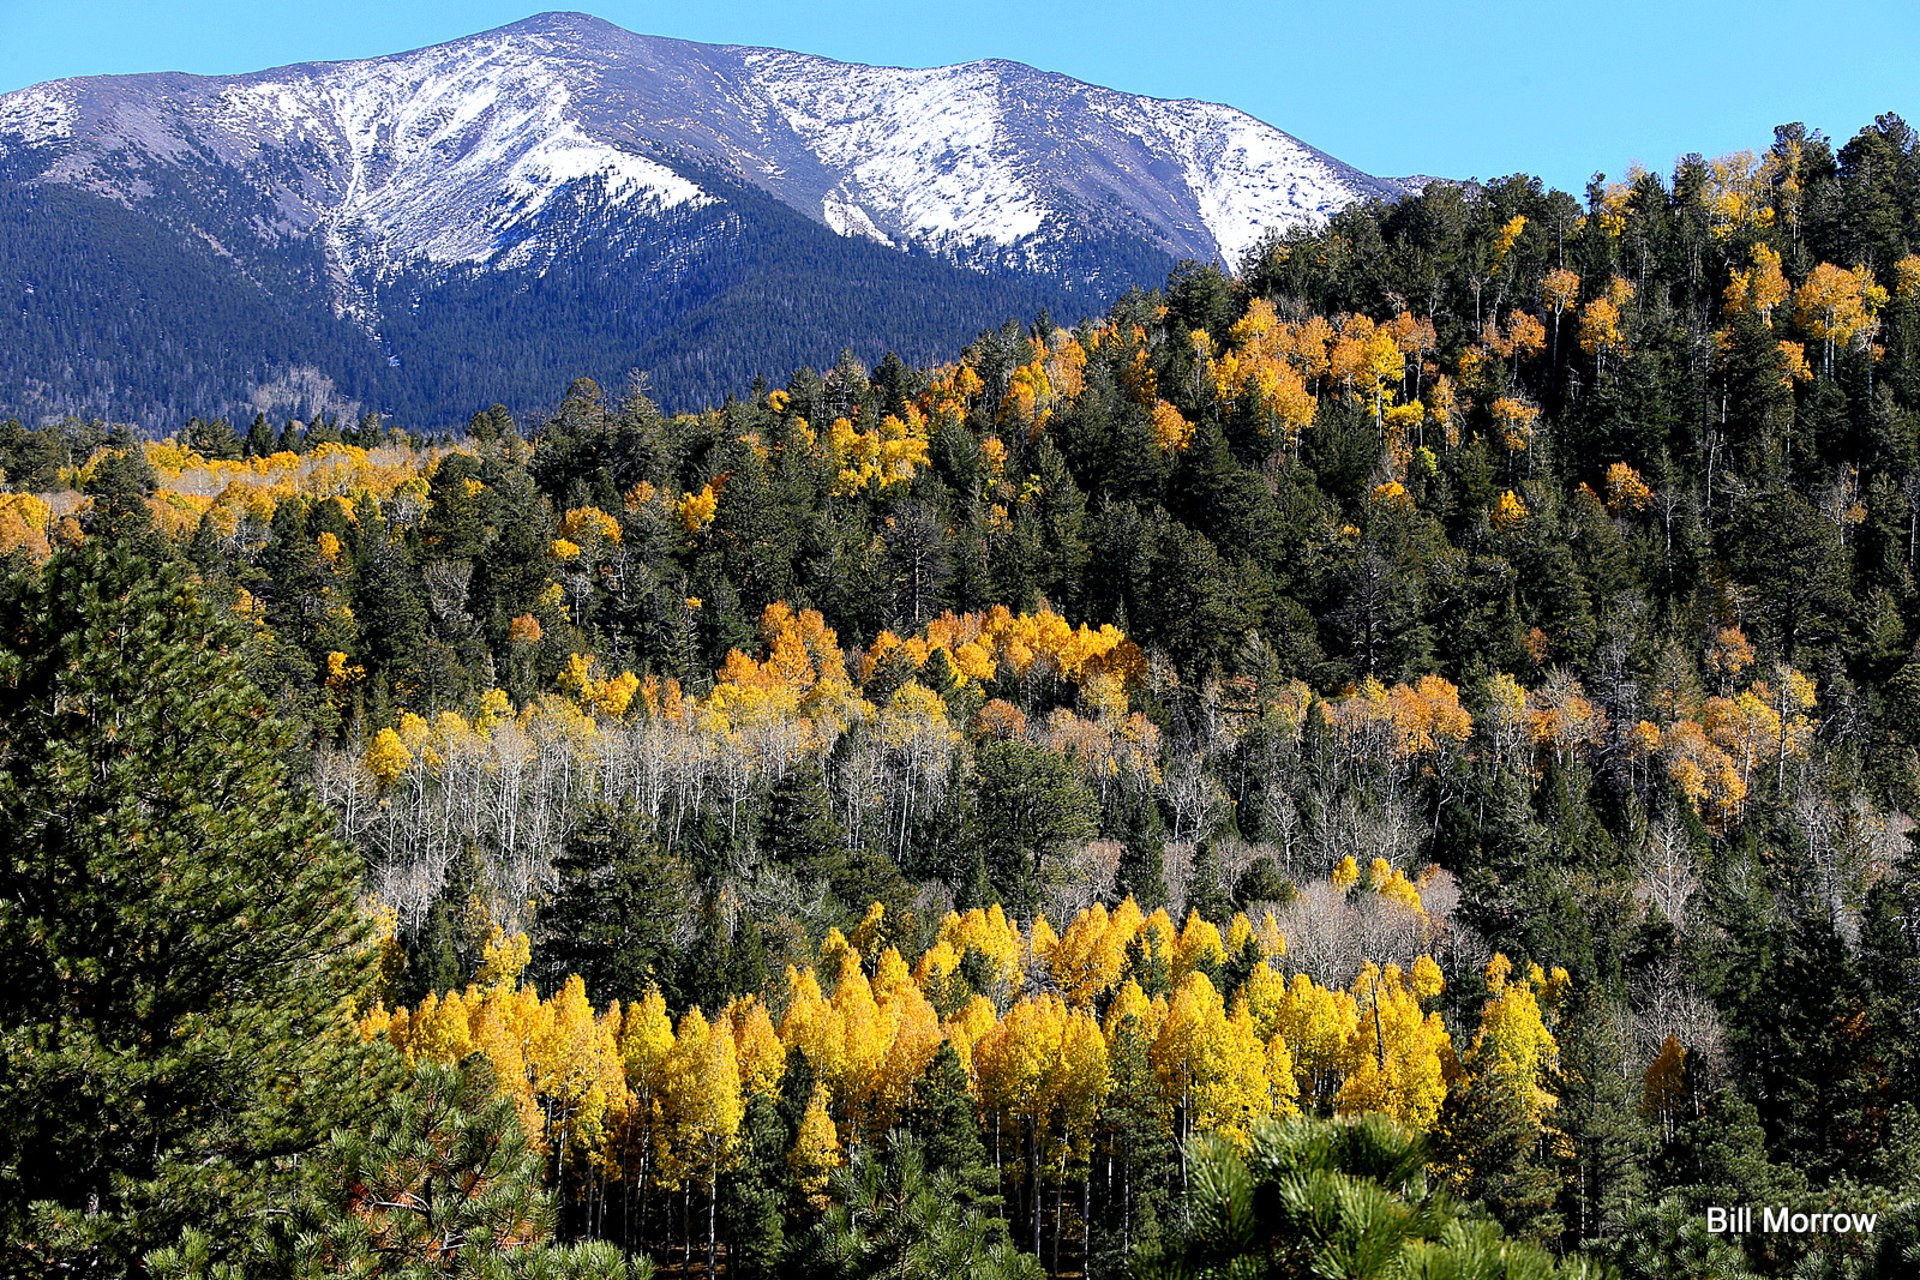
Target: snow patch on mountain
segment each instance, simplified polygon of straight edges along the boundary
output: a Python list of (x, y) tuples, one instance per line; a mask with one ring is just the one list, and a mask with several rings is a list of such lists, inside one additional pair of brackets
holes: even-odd
[(1331, 171), (1325, 160), (1293, 138), (1228, 106), (1192, 101), (1172, 103), (1142, 100), (1148, 114), (1162, 134), (1167, 153), (1178, 158), (1201, 219), (1212, 236), (1226, 265), (1237, 268), (1245, 253), (1268, 231), (1321, 222), (1363, 193)]
[(1006, 247), (1039, 230), (1047, 209), (1013, 163), (1019, 152), (1002, 133), (998, 82), (966, 66), (919, 70), (855, 66), (801, 54), (759, 49), (745, 57), (756, 86), (770, 96), (786, 123), (831, 170), (842, 172), (858, 198), (908, 238), (936, 248), (951, 244), (970, 246), (983, 241)]
[(9, 141), (26, 146), (42, 145), (72, 137), (79, 118), (79, 109), (61, 84), (35, 86), (0, 96), (0, 155), (7, 154)]

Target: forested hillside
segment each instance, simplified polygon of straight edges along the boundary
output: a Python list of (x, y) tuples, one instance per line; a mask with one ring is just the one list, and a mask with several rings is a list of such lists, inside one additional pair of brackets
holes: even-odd
[[(1920, 795), (1920, 138), (1889, 115), (1839, 147), (1792, 125), (1765, 150), (1561, 194), (1520, 177), (1361, 206), (1255, 250), (1238, 279), (1197, 265), (1077, 326), (1011, 321), (936, 368), (844, 358), (690, 415), (581, 379), (544, 421), (484, 410), (458, 439), (412, 435), (390, 423), (200, 423), (158, 444), (100, 423), (0, 429), (0, 541), (12, 568), (0, 624), (0, 801), (21, 894), (0, 917), (0, 985), (9, 991), (0, 1179), (11, 1265), (113, 1266), (147, 1254), (158, 1271), (325, 1274), (351, 1267), (608, 1269), (643, 1255), (678, 1275), (1347, 1275), (1910, 1276), (1920, 1262), (1920, 863), (1909, 836)], [(218, 856), (226, 924), (142, 918), (143, 964), (253, 923), (233, 876), (273, 884), (274, 848), (298, 848), (332, 966), (302, 963), (294, 1005), (221, 1034), (300, 1046), (339, 1081), (313, 1115), (281, 1116), (263, 1087), (220, 1152), (255, 1188), (227, 1198), (190, 1141), (143, 1143), (71, 1173), (55, 1154), (118, 1099), (143, 1097), (121, 1056), (206, 1030), (192, 992), (172, 1022), (98, 1014), (140, 996), (100, 985), (95, 952), (120, 926), (66, 927), (61, 913)], [(1730, 1236), (1705, 1229), (1716, 1204), (1876, 1215), (1871, 1232)], [(455, 1248), (395, 1207), (437, 1177), (484, 1190)], [(191, 794), (193, 769), (214, 769), (230, 802), (153, 841), (150, 797)], [(252, 753), (230, 772), (181, 748), (202, 718)], [(244, 707), (165, 709), (245, 667)], [(44, 813), (102, 813), (56, 853)], [(22, 1119), (25, 1097), (79, 1081), (73, 1103)], [(459, 1160), (512, 1154), (462, 1183)]]

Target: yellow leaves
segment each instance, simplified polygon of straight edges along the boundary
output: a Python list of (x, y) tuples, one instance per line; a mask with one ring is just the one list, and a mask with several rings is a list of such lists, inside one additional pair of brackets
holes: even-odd
[(1036, 1142), (1046, 1143), (1049, 1162), (1064, 1165), (1073, 1152), (1083, 1152), (1109, 1085), (1106, 1040), (1089, 1012), (1069, 1009), (1058, 995), (1048, 994), (1020, 1000), (973, 1044), (972, 1060), (983, 1107), (1027, 1128)]
[(1506, 490), (1500, 496), (1490, 517), (1493, 527), (1502, 532), (1510, 532), (1525, 526), (1530, 514), (1525, 502), (1513, 490)]
[(475, 981), (480, 987), (490, 989), (510, 989), (516, 984), (530, 960), (530, 940), (524, 932), (509, 933), (496, 923), (492, 926), (488, 941), (483, 945), (482, 962)]
[(1521, 452), (1530, 448), (1540, 417), (1540, 408), (1515, 397), (1503, 396), (1494, 400), (1489, 408), (1502, 444), (1509, 452)]
[(365, 668), (357, 664), (351, 664), (345, 652), (333, 651), (327, 655), (324, 681), (329, 690), (340, 691), (363, 679), (366, 675)]
[(1173, 405), (1164, 400), (1156, 400), (1151, 411), (1151, 430), (1156, 446), (1164, 453), (1184, 451), (1190, 444), (1194, 434), (1194, 428)]
[(1269, 1075), (1269, 1061), (1279, 1058), (1292, 1076), (1291, 1055), (1270, 1055), (1269, 1045), (1260, 1040), (1246, 1002), (1239, 1001), (1229, 1016), (1217, 989), (1203, 972), (1188, 974), (1178, 985), (1148, 1056), (1163, 1089), (1194, 1127), (1218, 1133), (1244, 1146), (1252, 1121), (1273, 1113), (1279, 1098), (1290, 1108), (1298, 1087), (1290, 1078), (1277, 1089)]
[(1342, 1114), (1378, 1111), (1422, 1132), (1432, 1128), (1446, 1094), (1444, 1064), (1451, 1051), (1451, 1040), (1438, 1014), (1422, 1011), (1419, 994), (1395, 964), (1382, 970), (1370, 962), (1364, 967), (1353, 988), (1357, 1016), (1348, 1049), (1350, 1073), (1336, 1095), (1336, 1109)]
[(1530, 739), (1535, 745), (1551, 751), (1563, 760), (1578, 749), (1599, 745), (1606, 727), (1606, 716), (1586, 698), (1580, 682), (1556, 669), (1543, 687), (1529, 694), (1527, 719)]
[(1783, 382), (1789, 385), (1798, 382), (1806, 382), (1811, 380), (1813, 376), (1811, 367), (1807, 361), (1804, 344), (1788, 340), (1780, 339), (1777, 344), (1784, 365)]
[(1271, 1014), (1270, 1031), (1288, 1046), (1296, 1081), (1296, 1094), (1307, 1106), (1331, 1106), (1341, 1082), (1350, 1068), (1354, 1041), (1358, 1033), (1358, 1007), (1353, 994), (1320, 986), (1304, 974), (1296, 974), (1287, 984), (1285, 992)]
[(1653, 501), (1654, 493), (1635, 469), (1623, 461), (1617, 461), (1609, 465), (1606, 477), (1607, 506), (1609, 511), (1616, 516), (1636, 514), (1647, 509)]
[(1327, 720), (1342, 748), (1355, 756), (1380, 764), (1405, 764), (1440, 750), (1460, 747), (1471, 735), (1472, 719), (1460, 704), (1457, 687), (1442, 677), (1428, 675), (1411, 685), (1397, 684), (1390, 688), (1370, 677), (1349, 695), (1321, 704)]
[(1747, 793), (1747, 785), (1733, 759), (1710, 740), (1700, 725), (1691, 719), (1682, 719), (1661, 731), (1661, 751), (1669, 778), (1681, 793), (1706, 819), (1717, 820), (1732, 817), (1738, 813)]
[(1359, 882), (1360, 874), (1356, 859), (1350, 854), (1344, 856), (1330, 874), (1329, 881), (1335, 889), (1343, 891), (1349, 890)]
[(1539, 1126), (1558, 1101), (1545, 1087), (1550, 1072), (1557, 1066), (1558, 1044), (1542, 1012), (1540, 1001), (1546, 983), (1537, 968), (1517, 982), (1511, 978), (1511, 964), (1503, 954), (1497, 954), (1486, 970), (1490, 997), (1483, 1007), (1477, 1032), (1462, 1062), (1467, 1072), (1504, 1093), (1530, 1126)]
[(1091, 1005), (1118, 981), (1124, 969), (1126, 949), (1144, 918), (1131, 897), (1111, 913), (1100, 903), (1075, 916), (1048, 956), (1049, 975), (1070, 1004), (1079, 1008)]
[(929, 443), (924, 416), (914, 406), (908, 406), (905, 419), (890, 414), (883, 417), (877, 428), (862, 430), (845, 417), (834, 420), (826, 437), (828, 456), (840, 469), (833, 492), (845, 496), (908, 482), (929, 462)]
[(788, 1165), (803, 1196), (818, 1210), (824, 1210), (829, 1202), (826, 1192), (830, 1174), (841, 1163), (841, 1146), (827, 1105), (828, 1095), (824, 1086), (816, 1084), (804, 1110), (793, 1145), (787, 1156)]
[(363, 762), (368, 771), (382, 788), (391, 787), (413, 766), (413, 756), (394, 729), (384, 728), (378, 732), (363, 756)]
[[(734, 1000), (712, 1021), (691, 1008), (674, 1024), (656, 987), (622, 1011), (615, 1002), (597, 1016), (577, 976), (545, 1000), (517, 982), (527, 956), (525, 936), (493, 927), (475, 985), (428, 998), (415, 1010), (375, 1008), (360, 1020), (361, 1035), (384, 1035), (412, 1058), (453, 1061), (471, 1051), (487, 1054), (538, 1148), (574, 1151), (610, 1170), (630, 1166), (637, 1152), (662, 1187), (708, 1189), (734, 1158), (747, 1100), (776, 1094), (790, 1052), (805, 1052), (816, 1078), (787, 1161), (803, 1190), (816, 1195), (847, 1147), (873, 1141), (898, 1122), (912, 1090), (943, 1042), (953, 1044), (981, 1108), (1031, 1141), (1039, 1159), (1056, 1171), (1084, 1157), (1108, 1089), (1110, 1040), (1131, 1026), (1146, 1045), (1160, 1112), (1190, 1131), (1210, 1131), (1243, 1143), (1253, 1120), (1306, 1106), (1383, 1111), (1417, 1128), (1430, 1126), (1447, 1088), (1441, 1069), (1452, 1049), (1437, 1015), (1423, 1009), (1446, 985), (1431, 957), (1421, 956), (1408, 971), (1368, 964), (1348, 991), (1323, 988), (1303, 974), (1286, 981), (1263, 958), (1236, 993), (1221, 991), (1208, 973), (1225, 955), (1218, 926), (1193, 914), (1178, 935), (1163, 911), (1147, 917), (1130, 901), (1078, 913), (1058, 936), (1039, 918), (1026, 936), (997, 908), (950, 914), (912, 974), (896, 949), (886, 946), (870, 967), (861, 955), (883, 945), (883, 914), (874, 907), (850, 939), (830, 930), (820, 962), (835, 977), (829, 998), (811, 969), (788, 968), (785, 1012), (777, 1029), (765, 1005), (750, 995)], [(1483, 1017), (1482, 1054), (1536, 1061), (1551, 1048), (1526, 1034), (1525, 1010), (1549, 1017), (1567, 980), (1534, 972), (1517, 982), (1503, 957), (1489, 970), (1490, 1014)], [(1149, 1001), (1136, 980), (1119, 981), (1135, 942), (1179, 974), (1172, 997)], [(1271, 917), (1258, 926), (1241, 914), (1225, 931), (1236, 955), (1255, 945), (1269, 959), (1285, 948)], [(963, 999), (943, 1023), (936, 1014), (968, 952), (992, 991)], [(1381, 860), (1362, 871), (1348, 860), (1346, 874), (1388, 899), (1414, 888)], [(1092, 1011), (1108, 992), (1103, 1029)]]
[(1370, 493), (1370, 500), (1374, 503), (1391, 509), (1404, 511), (1413, 509), (1413, 503), (1403, 484), (1397, 481), (1387, 481), (1375, 486)]
[(1369, 866), (1366, 879), (1367, 887), (1382, 898), (1416, 914), (1424, 915), (1424, 906), (1417, 886), (1383, 857), (1375, 857)]
[(1176, 987), (1189, 975), (1203, 969), (1216, 972), (1225, 961), (1226, 954), (1219, 931), (1212, 923), (1205, 920), (1195, 911), (1190, 911), (1186, 922), (1174, 944), (1172, 977)]
[(1752, 312), (1770, 327), (1773, 311), (1790, 296), (1790, 285), (1781, 267), (1780, 254), (1762, 241), (1753, 246), (1750, 267), (1735, 269), (1723, 296), (1728, 311), (1733, 313)]
[(742, 1087), (749, 1095), (770, 1096), (776, 1094), (785, 1066), (786, 1051), (775, 1030), (765, 1005), (750, 995), (731, 1002), (725, 1014), (730, 1034), (734, 1037)]
[(1920, 297), (1920, 255), (1907, 254), (1895, 263), (1893, 269), (1894, 286), (1892, 295), (1904, 302), (1911, 302)]
[[(1603, 232), (1611, 239), (1619, 239), (1626, 230), (1628, 207), (1632, 193), (1632, 182), (1607, 184), (1594, 205), (1593, 212)], [(1637, 180), (1643, 171), (1636, 165), (1629, 172), (1629, 179)]]
[(1716, 629), (1707, 649), (1706, 662), (1708, 671), (1722, 678), (1723, 683), (1738, 677), (1751, 666), (1755, 659), (1755, 652), (1743, 629), (1736, 624)]
[(690, 1179), (711, 1184), (732, 1157), (744, 1108), (738, 1060), (733, 1037), (725, 1028), (714, 1029), (696, 1008), (683, 1015), (664, 1065), (662, 1109), (666, 1122), (662, 1172), (664, 1183), (670, 1187), (685, 1185)]
[(676, 505), (676, 514), (683, 528), (692, 533), (698, 533), (710, 527), (717, 513), (718, 495), (713, 482), (709, 480), (698, 493), (689, 493), (683, 496)]
[(549, 553), (554, 559), (564, 562), (571, 562), (576, 560), (580, 557), (581, 549), (578, 544), (563, 538), (551, 540), (549, 547)]
[(0, 554), (20, 550), (37, 563), (52, 554), (48, 536), (51, 520), (51, 509), (46, 501), (33, 494), (25, 493), (0, 493)]
[(1794, 319), (1803, 332), (1826, 347), (1826, 367), (1830, 370), (1834, 350), (1872, 333), (1877, 315), (1888, 299), (1887, 291), (1876, 283), (1870, 270), (1863, 265), (1850, 271), (1825, 262), (1818, 264), (1793, 295)]
[(618, 544), (622, 537), (620, 525), (612, 515), (593, 506), (567, 510), (560, 524), (559, 536), (582, 546), (591, 546), (595, 541)]
[(1516, 215), (1507, 221), (1495, 235), (1493, 246), (1493, 259), (1496, 265), (1503, 263), (1517, 241), (1526, 228), (1528, 221), (1524, 216)]
[(1535, 316), (1515, 309), (1508, 317), (1508, 326), (1504, 341), (1510, 355), (1517, 359), (1522, 359), (1537, 355), (1545, 350), (1547, 343), (1546, 329)]
[(1556, 268), (1547, 272), (1542, 279), (1542, 300), (1556, 320), (1559, 316), (1577, 305), (1581, 284), (1580, 276), (1565, 268)]
[(1625, 341), (1620, 327), (1622, 304), (1610, 296), (1593, 299), (1581, 309), (1579, 324), (1579, 343), (1583, 351), (1591, 355), (1602, 356), (1623, 350)]
[(317, 552), (322, 563), (331, 567), (338, 563), (343, 548), (338, 537), (330, 531), (322, 531), (316, 540)]

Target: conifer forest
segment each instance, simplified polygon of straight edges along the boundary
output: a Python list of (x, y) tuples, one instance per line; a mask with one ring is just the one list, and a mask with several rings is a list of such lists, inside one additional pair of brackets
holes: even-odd
[[(1529, 178), (1429, 185), (1260, 242), (1236, 272), (1190, 262), (1094, 316), (1010, 316), (943, 363), (861, 362), (773, 371), (700, 412), (663, 413), (643, 371), (617, 387), (578, 378), (539, 415), (481, 406), (460, 431), (384, 419), (0, 423), (0, 1277), (1164, 1278), (1897, 1280), (1920, 1271), (1920, 134), (1888, 114), (1842, 142), (1793, 124), (1754, 151), (1559, 192)], [(1733, 1233), (1709, 1226), (1725, 1205), (1829, 1217), (1827, 1230)]]

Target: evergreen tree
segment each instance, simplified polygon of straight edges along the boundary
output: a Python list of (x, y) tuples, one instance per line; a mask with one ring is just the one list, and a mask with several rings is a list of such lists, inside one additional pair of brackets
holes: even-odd
[(653, 1270), (644, 1258), (628, 1259), (604, 1242), (565, 1247), (552, 1245), (553, 1197), (541, 1186), (542, 1159), (529, 1143), (511, 1099), (501, 1093), (486, 1056), (475, 1053), (457, 1065), (422, 1064), (407, 1088), (394, 1093), (365, 1126), (338, 1130), (314, 1157), (298, 1195), (254, 1224), (244, 1262), (222, 1264), (210, 1234), (194, 1227), (179, 1245), (154, 1256), (154, 1272), (164, 1280), (232, 1280), (271, 1273), (316, 1280), (333, 1276), (493, 1279), (560, 1275), (581, 1280), (647, 1280)]
[(1145, 788), (1127, 787), (1122, 789), (1120, 834), (1122, 846), (1115, 886), (1115, 896), (1121, 899), (1132, 896), (1143, 911), (1150, 913), (1166, 905), (1167, 897), (1164, 874), (1164, 830), (1155, 796)]
[(960, 1275), (985, 1280), (1040, 1280), (1044, 1273), (1037, 1259), (1018, 1251), (1009, 1237), (1005, 1221), (965, 1202), (954, 1173), (929, 1170), (918, 1141), (898, 1133), (880, 1149), (872, 1146), (857, 1148), (848, 1165), (833, 1176), (827, 1214), (812, 1232), (792, 1274), (808, 1280), (851, 1280), (882, 1275), (903, 1280), (950, 1280)]
[(0, 930), (0, 1221), (7, 1267), (17, 1273), (127, 1274), (189, 1224), (224, 1243), (285, 1174), (289, 1161), (315, 1146), (369, 1085), (342, 1004), (367, 992), (370, 955), (356, 898), (356, 860), (334, 834), (334, 818), (288, 779), (290, 732), (244, 675), (244, 640), (175, 564), (149, 565), (132, 549), (94, 540), (0, 586), (0, 880), (8, 885)]
[(535, 962), (544, 987), (555, 988), (570, 974), (580, 974), (591, 992), (621, 993), (628, 998), (656, 982), (669, 991), (684, 956), (676, 937), (677, 926), (698, 899), (693, 870), (684, 859), (665, 852), (632, 812), (597, 806), (585, 814), (554, 865), (557, 887), (539, 915)]

